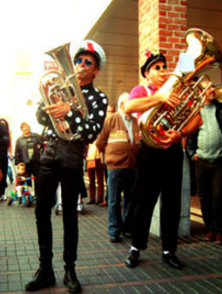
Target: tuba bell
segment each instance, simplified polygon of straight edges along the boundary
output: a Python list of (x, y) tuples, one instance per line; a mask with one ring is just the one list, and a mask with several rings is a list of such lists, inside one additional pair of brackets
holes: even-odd
[[(80, 87), (75, 76), (80, 72), (85, 69), (81, 69), (77, 72), (75, 72), (72, 60), (70, 54), (70, 43), (67, 43), (44, 53), (49, 54), (55, 61), (59, 70), (52, 70), (43, 75), (40, 81), (39, 88), (45, 106), (49, 106), (57, 103), (55, 96), (57, 97), (70, 106), (70, 108), (81, 113), (82, 117), (84, 118), (88, 116), (88, 109), (86, 105), (85, 100)], [(62, 139), (69, 141), (76, 140), (80, 138), (79, 134), (75, 134), (71, 131), (69, 123), (64, 119), (54, 119), (54, 116), (49, 115), (54, 128), (58, 136)]]
[(219, 85), (215, 87), (215, 97), (218, 102), (222, 103), (222, 85)]
[(165, 146), (160, 142), (165, 138), (165, 131), (172, 129), (180, 131), (195, 114), (200, 110), (204, 103), (205, 99), (205, 94), (207, 90), (211, 85), (211, 83), (204, 89), (201, 82), (204, 80), (211, 80), (206, 75), (202, 75), (199, 79), (195, 80), (194, 77), (198, 75), (201, 69), (210, 64), (221, 62), (221, 52), (217, 43), (211, 35), (200, 29), (192, 28), (187, 31), (185, 36), (188, 47), (186, 53), (190, 54), (195, 62), (195, 70), (185, 74), (175, 68), (175, 70), (159, 91), (160, 93), (167, 91), (173, 92), (178, 95), (181, 100), (180, 105), (175, 108), (170, 107), (167, 103), (154, 107), (143, 113), (140, 119), (140, 127), (143, 140), (147, 145), (154, 148), (161, 149)]

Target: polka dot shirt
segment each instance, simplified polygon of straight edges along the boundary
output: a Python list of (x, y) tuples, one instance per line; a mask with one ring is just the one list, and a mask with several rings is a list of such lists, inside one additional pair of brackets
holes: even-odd
[[(86, 144), (91, 143), (95, 140), (102, 129), (104, 120), (106, 116), (106, 113), (108, 101), (106, 95), (101, 91), (93, 86), (93, 83), (85, 86), (81, 87), (82, 91), (89, 113), (88, 117), (83, 118), (79, 111), (71, 110), (64, 119), (69, 123), (71, 129), (74, 134), (78, 134), (80, 139)], [(50, 123), (50, 119), (48, 115), (41, 109), (44, 105), (41, 105), (37, 113), (38, 122), (46, 126), (50, 124), (46, 136), (49, 137), (58, 137), (53, 127)]]

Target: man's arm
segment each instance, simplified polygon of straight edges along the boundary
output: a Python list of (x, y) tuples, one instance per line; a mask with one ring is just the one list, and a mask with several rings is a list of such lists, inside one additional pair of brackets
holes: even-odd
[(167, 138), (166, 140), (162, 140), (161, 142), (164, 146), (164, 148), (168, 148), (169, 147), (173, 144), (179, 142), (182, 138), (183, 136), (187, 136), (197, 131), (202, 124), (202, 119), (199, 113), (198, 112), (182, 129), (180, 133), (180, 131), (178, 132), (174, 130), (170, 130), (166, 131), (165, 135)]
[(87, 101), (92, 101), (90, 105), (88, 102), (87, 106), (89, 109), (89, 115), (87, 118), (83, 118), (81, 112), (70, 108), (67, 104), (62, 101), (58, 101), (56, 104), (46, 107), (43, 105), (38, 109), (37, 116), (38, 122), (46, 126), (50, 123), (49, 115), (57, 119), (65, 119), (69, 124), (71, 131), (75, 134), (79, 134), (81, 138), (85, 144), (93, 143), (96, 139), (99, 133), (101, 132), (106, 114), (108, 100), (106, 96), (103, 92), (97, 90), (91, 94), (95, 96), (95, 100), (91, 100), (91, 97), (85, 97)]
[[(101, 131), (103, 127), (104, 121), (106, 116), (107, 104), (108, 100), (105, 94), (101, 92), (99, 92), (96, 94), (100, 96), (91, 103), (92, 104), (87, 104), (87, 106), (89, 110), (89, 115), (87, 118), (83, 118), (80, 112), (78, 111), (71, 111), (71, 115), (70, 116), (66, 116), (65, 118), (68, 122), (73, 133), (78, 133), (86, 144), (92, 143), (94, 142)], [(87, 96), (87, 100), (91, 101), (89, 100)]]
[(42, 102), (37, 111), (36, 114), (37, 120), (39, 124), (40, 122), (40, 124), (45, 126), (49, 126), (51, 122), (50, 119), (49, 115), (43, 110), (44, 104), (43, 102)]
[(107, 144), (108, 138), (109, 137), (108, 124), (109, 118), (106, 118), (102, 130), (98, 137), (96, 141), (96, 145), (99, 151), (100, 152), (105, 153), (105, 149)]
[(186, 136), (190, 135), (195, 132), (196, 132), (203, 123), (201, 116), (198, 112), (182, 129), (182, 131), (185, 137)]
[(153, 107), (161, 104), (162, 103), (160, 99), (157, 95), (153, 95), (148, 97), (143, 97), (131, 100), (126, 101), (125, 106), (125, 110), (127, 114), (129, 114), (137, 112), (144, 112)]
[[(130, 96), (130, 97), (134, 97), (137, 99), (129, 99), (125, 104), (125, 109), (126, 113), (144, 112), (148, 110), (153, 107), (160, 105), (163, 103), (167, 103), (170, 106), (174, 108), (180, 104), (180, 100), (176, 94), (168, 92), (162, 93), (161, 93), (157, 91), (155, 94), (147, 96), (138, 96), (139, 92), (137, 95), (138, 88), (136, 87), (131, 91)], [(141, 94), (143, 93), (141, 90)]]

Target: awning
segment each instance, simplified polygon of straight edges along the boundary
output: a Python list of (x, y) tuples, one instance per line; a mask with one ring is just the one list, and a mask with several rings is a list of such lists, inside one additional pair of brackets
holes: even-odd
[(95, 85), (107, 94), (109, 100), (109, 104), (116, 104), (119, 96), (124, 92), (129, 92), (132, 88), (138, 84), (139, 77), (138, 58), (138, 0), (113, 0), (103, 14), (84, 39), (92, 39), (99, 43), (105, 50), (107, 57), (107, 61), (106, 65), (95, 79)]

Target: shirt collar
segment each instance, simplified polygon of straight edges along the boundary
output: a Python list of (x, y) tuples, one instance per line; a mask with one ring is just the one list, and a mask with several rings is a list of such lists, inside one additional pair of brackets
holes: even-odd
[(150, 83), (148, 86), (151, 90), (155, 92), (156, 90), (157, 92), (158, 88), (156, 85)]
[(80, 89), (92, 89), (93, 87), (93, 83), (88, 84), (80, 87), (82, 88)]

